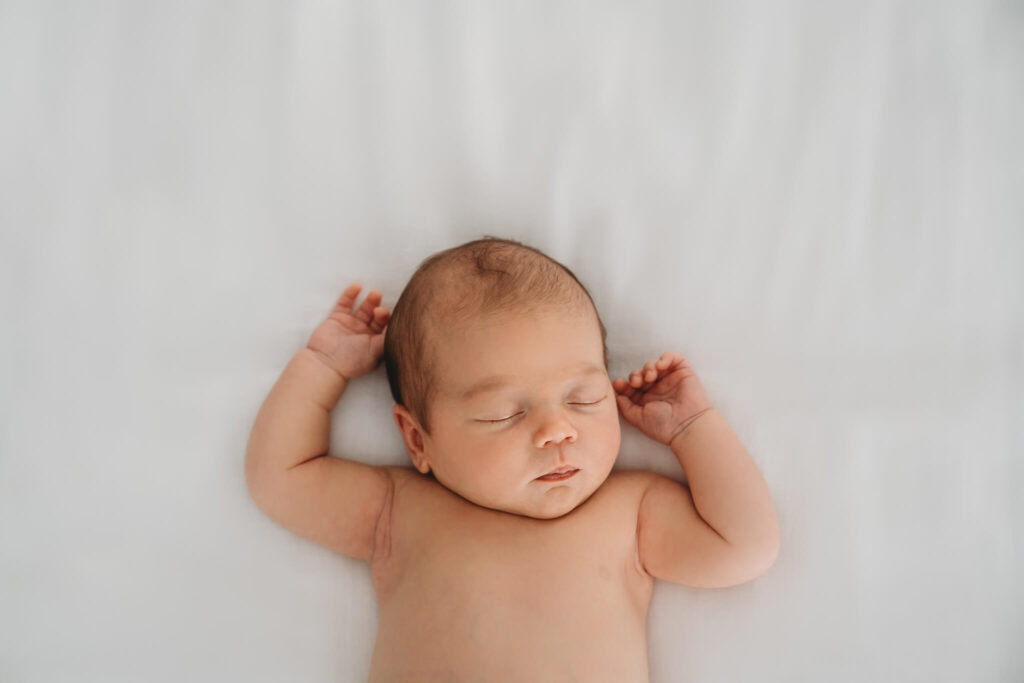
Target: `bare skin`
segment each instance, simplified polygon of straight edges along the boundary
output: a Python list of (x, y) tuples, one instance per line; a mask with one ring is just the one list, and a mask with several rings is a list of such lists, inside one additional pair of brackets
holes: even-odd
[[(437, 341), (442, 389), (432, 405), (430, 434), (404, 406), (394, 406), (394, 417), (414, 467), (377, 467), (328, 455), (331, 412), (350, 381), (378, 364), (389, 314), (373, 289), (357, 308), (358, 284), (353, 284), (284, 371), (257, 415), (246, 453), (246, 478), (252, 498), (273, 520), (320, 545), (369, 563), (381, 613), (369, 681), (647, 681), (646, 616), (655, 578), (698, 587), (724, 587), (748, 581), (766, 571), (778, 552), (778, 525), (768, 489), (755, 464), (723, 417), (712, 407), (694, 370), (683, 356), (669, 351), (619, 380), (592, 369), (603, 355), (595, 321), (584, 312), (548, 309), (477, 321)], [(687, 475), (690, 488), (652, 471), (611, 471), (620, 446), (619, 417), (670, 449)], [(578, 469), (571, 478), (555, 482), (539, 478), (566, 465)], [(500, 374), (505, 384), (467, 396), (467, 391)]]
[(387, 534), (370, 564), (379, 607), (379, 624), (369, 681), (579, 681), (640, 682), (648, 680), (645, 623), (654, 580), (639, 566), (636, 543), (636, 515), (647, 472), (614, 472), (590, 499), (568, 514), (553, 520), (538, 520), (476, 506), (410, 468), (388, 468), (397, 482), (390, 520), (382, 522)]

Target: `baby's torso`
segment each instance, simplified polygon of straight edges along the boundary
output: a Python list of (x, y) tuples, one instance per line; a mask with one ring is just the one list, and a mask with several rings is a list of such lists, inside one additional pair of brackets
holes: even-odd
[(410, 467), (398, 475), (389, 519), (382, 519), (379, 549), (370, 565), (379, 607), (379, 628), (371, 664), (370, 681), (614, 681), (621, 683), (648, 681), (645, 624), (653, 582), (639, 567), (636, 544), (637, 512), (646, 472), (614, 472), (586, 502), (562, 518), (541, 521), (475, 506)]

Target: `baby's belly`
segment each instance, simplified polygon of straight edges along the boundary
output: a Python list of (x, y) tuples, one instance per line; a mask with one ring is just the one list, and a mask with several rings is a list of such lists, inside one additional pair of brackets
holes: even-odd
[(644, 616), (638, 613), (624, 585), (613, 586), (608, 578), (583, 580), (565, 576), (552, 580), (538, 576), (519, 590), (509, 590), (499, 582), (476, 581), (471, 593), (442, 581), (426, 582), (418, 587), (406, 583), (382, 608), (369, 679), (373, 682), (410, 681), (461, 681), (586, 682), (647, 683), (648, 677)]

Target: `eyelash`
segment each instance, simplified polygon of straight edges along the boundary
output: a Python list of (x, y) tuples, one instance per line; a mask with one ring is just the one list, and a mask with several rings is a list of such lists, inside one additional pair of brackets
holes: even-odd
[[(482, 422), (494, 424), (506, 422), (517, 416), (522, 413), (517, 413), (513, 415), (503, 419), (497, 420), (479, 420)], [(573, 405), (592, 406), (597, 404), (604, 400), (605, 396), (596, 401), (588, 403), (569, 403)]]

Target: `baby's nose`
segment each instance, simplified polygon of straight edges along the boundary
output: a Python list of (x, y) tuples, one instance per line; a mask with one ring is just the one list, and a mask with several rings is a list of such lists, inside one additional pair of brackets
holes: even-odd
[(558, 445), (564, 441), (574, 444), (578, 435), (573, 426), (561, 411), (553, 411), (547, 415), (535, 434), (535, 445), (540, 449), (552, 444)]

